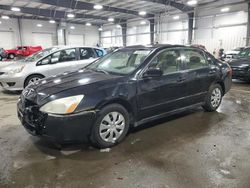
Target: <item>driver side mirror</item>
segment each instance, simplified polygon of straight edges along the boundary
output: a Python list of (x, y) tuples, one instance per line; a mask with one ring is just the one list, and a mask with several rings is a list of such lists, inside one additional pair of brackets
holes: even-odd
[(149, 68), (148, 70), (143, 73), (143, 78), (155, 77), (159, 77), (163, 75), (163, 71), (158, 68)]

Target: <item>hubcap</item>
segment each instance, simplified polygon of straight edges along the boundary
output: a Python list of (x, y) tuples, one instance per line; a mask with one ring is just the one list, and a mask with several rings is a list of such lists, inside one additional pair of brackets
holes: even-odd
[(102, 140), (113, 143), (118, 139), (119, 139), (123, 132), (125, 128), (125, 119), (123, 115), (121, 113), (117, 112), (109, 112), (102, 120), (99, 129), (99, 134)]
[(36, 77), (34, 77), (30, 79), (28, 83), (28, 85), (32, 84), (36, 82), (42, 78)]
[(219, 88), (215, 88), (212, 92), (211, 101), (211, 103), (214, 108), (218, 107), (221, 101), (221, 90)]

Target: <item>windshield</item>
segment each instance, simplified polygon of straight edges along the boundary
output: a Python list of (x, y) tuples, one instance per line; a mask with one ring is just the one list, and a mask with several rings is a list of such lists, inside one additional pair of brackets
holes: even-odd
[(39, 60), (39, 59), (48, 55), (52, 52), (60, 48), (48, 48), (46, 49), (45, 49), (41, 51), (37, 52), (32, 55), (31, 55), (24, 59), (25, 62), (30, 62)]
[(142, 50), (126, 49), (122, 49), (124, 50), (119, 50), (104, 57), (103, 58), (87, 67), (89, 69), (100, 71), (105, 71), (103, 72), (125, 75), (132, 73), (145, 59), (147, 57), (151, 50)]
[(242, 50), (238, 55), (238, 56), (243, 57), (250, 57), (250, 49), (244, 49), (246, 50)]

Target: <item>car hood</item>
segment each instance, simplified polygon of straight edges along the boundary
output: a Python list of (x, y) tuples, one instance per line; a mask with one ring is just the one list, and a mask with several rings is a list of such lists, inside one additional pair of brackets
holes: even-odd
[(250, 65), (250, 58), (236, 58), (238, 59), (234, 59), (229, 62), (230, 66), (236, 67), (244, 65)]
[[(50, 77), (46, 79), (43, 79), (35, 83), (34, 85), (28, 86), (23, 93), (28, 92), (26, 91), (25, 91), (30, 89), (34, 91), (36, 96), (31, 96), (30, 100), (35, 100), (39, 103), (43, 100), (51, 96), (64, 91), (68, 90), (72, 91), (71, 94), (73, 95), (76, 88), (81, 87), (81, 91), (86, 90), (87, 90), (89, 86), (92, 89), (99, 86), (96, 85), (104, 86), (103, 85), (108, 81), (114, 79), (120, 78), (121, 76), (106, 74), (102, 72), (97, 72), (92, 70), (82, 69), (81, 70), (73, 72), (64, 73), (56, 76)], [(29, 95), (24, 97), (29, 98)]]
[(13, 69), (16, 68), (20, 67), (29, 63), (34, 63), (32, 62), (24, 62), (21, 60), (19, 61), (10, 61), (2, 62), (0, 66), (0, 71), (3, 72), (8, 72), (8, 71)]

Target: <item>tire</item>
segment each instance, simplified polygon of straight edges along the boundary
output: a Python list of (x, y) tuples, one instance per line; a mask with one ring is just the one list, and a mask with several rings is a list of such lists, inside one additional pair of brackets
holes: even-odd
[(15, 54), (9, 54), (8, 57), (10, 59), (14, 59), (15, 58)]
[(32, 75), (30, 76), (26, 79), (24, 84), (24, 88), (28, 86), (29, 84), (34, 83), (34, 82), (39, 80), (45, 77), (41, 75)]
[[(93, 145), (98, 148), (106, 148), (111, 147), (119, 143), (123, 140), (127, 133), (129, 128), (129, 115), (126, 109), (122, 106), (118, 104), (112, 104), (107, 106), (106, 106), (97, 114), (97, 118), (93, 126), (91, 133), (90, 140)], [(117, 121), (115, 123), (114, 118), (115, 117)]]
[(222, 88), (219, 84), (215, 84), (211, 86), (208, 92), (205, 100), (205, 104), (203, 106), (204, 110), (209, 111), (207, 112), (212, 112), (217, 110), (221, 103), (223, 94)]

